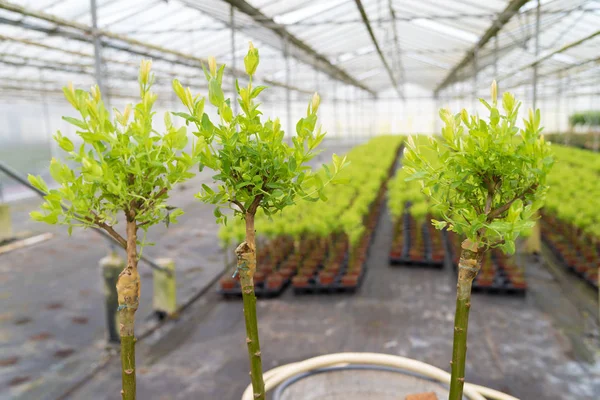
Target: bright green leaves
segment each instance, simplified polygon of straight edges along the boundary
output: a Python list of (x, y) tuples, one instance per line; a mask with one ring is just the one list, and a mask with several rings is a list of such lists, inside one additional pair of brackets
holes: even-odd
[(67, 152), (70, 152), (74, 150), (74, 145), (71, 140), (66, 137), (64, 137), (60, 131), (57, 131), (57, 132), (53, 137), (55, 141), (56, 141), (60, 148)]
[(221, 111), (225, 100), (223, 91), (221, 87), (222, 81), (225, 65), (222, 65), (218, 70), (216, 60), (214, 57), (210, 57), (208, 61), (209, 63), (209, 71), (204, 70), (206, 78), (208, 82), (209, 96), (208, 94), (209, 102), (216, 107)]
[(47, 185), (41, 176), (34, 176), (30, 174), (29, 176), (28, 174), (28, 179), (29, 183), (37, 189), (44, 193), (49, 193), (49, 189)]
[(49, 169), (52, 177), (57, 183), (62, 184), (74, 181), (75, 177), (73, 172), (67, 165), (60, 162), (54, 158), (52, 158)]
[(181, 101), (188, 109), (191, 108), (194, 103), (191, 92), (189, 88), (184, 89), (180, 82), (176, 79), (174, 79), (172, 83), (173, 89)]
[(433, 219), (431, 221), (433, 225), (436, 229), (441, 230), (447, 226), (447, 222), (445, 221), (440, 221)]
[[(536, 211), (542, 206), (547, 190), (546, 178), (553, 164), (553, 159), (550, 148), (541, 135), (541, 118), (539, 110), (530, 111), (528, 119), (524, 121), (525, 129), (519, 130), (516, 125), (520, 103), (509, 93), (504, 93), (502, 100), (503, 113), (497, 107), (497, 88), (494, 82), (491, 91), (493, 104), (480, 100), (490, 112), (488, 121), (476, 116), (470, 116), (465, 110), (454, 116), (447, 110), (439, 111), (444, 124), (441, 143), (429, 146), (409, 144), (405, 157), (405, 164), (410, 175), (422, 183), (424, 193), (431, 197), (432, 209), (437, 214), (442, 216), (449, 229), (464, 235), (484, 249), (498, 245), (507, 252), (514, 251), (514, 241), (518, 235), (531, 227)], [(435, 152), (436, 162), (432, 162), (429, 152)], [(447, 226), (436, 221), (434, 225), (438, 228)]]
[[(142, 61), (138, 79), (141, 100), (135, 106), (127, 105), (123, 111), (114, 110), (114, 121), (104, 106), (99, 89), (95, 86), (88, 92), (76, 90), (70, 85), (64, 89), (65, 97), (78, 113), (78, 117), (64, 117), (64, 120), (76, 126), (80, 144), (77, 149), (72, 141), (58, 132), (54, 135), (55, 142), (67, 153), (67, 164), (53, 158), (49, 167), (51, 176), (60, 187), (51, 191), (40, 177), (29, 176), (29, 181), (37, 188), (47, 194), (41, 212), (32, 212), (31, 217), (40, 222), (65, 224), (71, 226), (87, 226), (104, 227), (115, 223), (118, 215), (124, 212), (135, 219), (143, 229), (162, 221), (167, 223), (174, 222), (181, 211), (171, 211), (165, 204), (169, 191), (176, 183), (185, 181), (194, 175), (188, 171), (196, 163), (197, 153), (204, 149), (195, 143), (191, 144), (192, 156), (183, 151), (189, 144), (186, 127), (177, 128), (172, 125), (169, 114), (165, 116), (166, 134), (159, 134), (153, 130), (153, 106), (157, 97), (151, 90), (155, 79), (151, 69), (151, 61)], [(178, 85), (176, 93), (194, 105), (195, 112), (201, 112), (201, 105), (196, 105), (190, 94)]]
[(242, 113), (234, 115), (231, 108), (231, 99), (225, 99), (222, 84), (224, 65), (218, 67), (215, 58), (209, 58), (208, 69), (204, 71), (209, 87), (208, 100), (218, 111), (220, 118), (219, 122), (212, 122), (204, 110), (204, 99), (199, 96), (193, 98), (189, 90), (183, 88), (179, 82), (173, 81), (173, 88), (189, 112), (175, 114), (196, 125), (200, 148), (193, 152), (201, 168), (207, 167), (217, 172), (214, 176), (216, 187), (204, 185), (196, 197), (202, 201), (219, 206), (214, 212), (218, 222), (225, 222), (226, 218), (219, 207), (226, 205), (242, 216), (262, 209), (265, 214), (271, 215), (293, 204), (298, 197), (315, 201), (327, 199), (322, 190), (332, 181), (345, 163), (344, 159), (338, 160), (327, 178), (317, 174), (312, 174), (306, 163), (317, 154), (316, 149), (326, 135), (317, 125), (317, 112), (320, 101), (318, 95), (313, 96), (306, 115), (297, 123), (297, 136), (292, 137), (292, 147), (284, 141), (284, 134), (278, 119), (264, 121), (256, 99), (266, 87), (252, 85), (252, 77), (259, 63), (258, 50), (251, 45), (245, 60), (245, 66), (250, 79), (247, 85), (241, 88), (236, 81), (236, 88)]
[(224, 100), (224, 94), (216, 78), (212, 77), (209, 81), (209, 102), (215, 106), (220, 107)]
[(246, 72), (249, 76), (253, 76), (255, 73), (259, 63), (259, 55), (258, 50), (253, 45), (250, 41), (248, 52), (244, 59), (244, 63)]
[(75, 118), (63, 116), (62, 118), (67, 122), (71, 123), (73, 125), (85, 130), (89, 129), (88, 128), (87, 124), (83, 121), (79, 120)]

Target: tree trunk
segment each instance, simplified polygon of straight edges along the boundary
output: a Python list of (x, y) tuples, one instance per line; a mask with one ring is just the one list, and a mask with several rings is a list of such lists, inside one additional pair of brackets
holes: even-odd
[(121, 341), (122, 385), (121, 395), (123, 400), (135, 400), (136, 396), (135, 346), (134, 326), (135, 324), (135, 313), (139, 305), (140, 291), (140, 277), (137, 266), (138, 262), (137, 247), (137, 230), (136, 221), (127, 221), (127, 266), (121, 273), (117, 282), (117, 289), (119, 305), (119, 330)]
[(264, 380), (262, 374), (262, 362), (258, 330), (257, 322), (256, 301), (253, 279), (256, 268), (256, 254), (254, 220), (254, 214), (246, 213), (246, 241), (241, 243), (236, 250), (238, 271), (242, 290), (243, 306), (247, 336), (246, 341), (250, 363), (250, 373), (254, 396), (254, 400), (265, 400)]
[(454, 335), (451, 368), (451, 376), (449, 400), (462, 400), (463, 390), (464, 385), (467, 343), (467, 337), (468, 319), (469, 315), (472, 283), (480, 269), (480, 264), (482, 254), (478, 251), (477, 245), (469, 240), (465, 240), (462, 245), (462, 249), (459, 264), (456, 307), (454, 327)]

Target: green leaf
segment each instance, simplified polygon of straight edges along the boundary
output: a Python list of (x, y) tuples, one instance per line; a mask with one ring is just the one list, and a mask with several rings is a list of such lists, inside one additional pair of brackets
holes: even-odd
[(181, 112), (171, 112), (172, 115), (178, 116), (185, 119), (187, 121), (192, 122), (196, 121), (195, 117), (187, 113)]
[(83, 121), (71, 117), (63, 116), (62, 119), (82, 129), (83, 129), (87, 130), (88, 128), (87, 124)]
[(267, 86), (257, 86), (252, 90), (251, 95), (252, 98), (256, 98), (261, 92), (267, 88)]
[(28, 178), (29, 183), (37, 189), (44, 193), (49, 193), (49, 190), (46, 184), (41, 176), (34, 176), (30, 174), (29, 173)]

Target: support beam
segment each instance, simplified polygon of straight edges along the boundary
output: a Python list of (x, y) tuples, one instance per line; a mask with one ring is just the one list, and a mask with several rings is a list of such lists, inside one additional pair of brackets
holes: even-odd
[(560, 128), (561, 126), (561, 115), (562, 93), (563, 77), (561, 73), (559, 76), (559, 82), (557, 87), (556, 104), (556, 124), (555, 131), (560, 134), (561, 130)]
[[(232, 69), (236, 70), (236, 48), (235, 35), (236, 31), (235, 16), (235, 8), (232, 6), (230, 6), (230, 17), (231, 43), (231, 58), (232, 66), (231, 64)], [(232, 99), (234, 115), (237, 115), (238, 111), (237, 90), (235, 85), (233, 85), (233, 99)]]
[(337, 85), (338, 81), (334, 79), (333, 84), (333, 111), (334, 125), (333, 123), (334, 131), (333, 136), (337, 138), (339, 136), (339, 128), (338, 107), (338, 96)]
[(405, 78), (404, 67), (402, 61), (402, 53), (399, 41), (399, 38), (396, 21), (396, 15), (393, 6), (392, 0), (389, 0), (388, 5), (390, 14), (392, 21), (392, 27), (394, 42), (394, 47), (396, 54), (397, 65), (400, 77), (399, 90), (400, 97), (404, 100), (405, 95), (404, 90)]
[[(286, 89), (286, 104), (287, 134), (291, 142), (293, 134), (293, 127), (291, 111), (291, 95), (290, 90)], [(291, 73), (289, 52), (288, 41), (284, 37), (284, 41), (283, 46), (284, 46), (285, 68), (285, 74), (286, 84), (289, 85), (291, 84)]]
[(538, 57), (533, 61), (529, 63), (522, 66), (516, 68), (500, 77), (499, 80), (505, 79), (511, 77), (517, 73), (522, 71), (533, 67), (549, 59), (553, 56), (557, 54), (563, 53), (565, 51), (578, 46), (595, 37), (600, 35), (600, 29), (591, 34), (584, 37), (573, 42), (571, 42), (559, 48), (549, 52), (547, 52), (543, 55)]
[[(37, 68), (41, 70), (47, 70), (94, 77), (92, 65), (72, 63), (65, 63), (58, 61), (51, 61), (19, 56), (11, 54), (4, 57), (0, 56), (0, 64), (10, 65), (17, 68), (24, 67), (30, 67)], [(171, 72), (163, 72), (160, 77), (172, 79), (177, 78), (181, 81), (182, 85), (203, 89), (207, 88), (206, 81), (197, 76), (183, 75), (175, 75)], [(137, 82), (137, 71), (129, 71), (121, 69), (113, 68), (113, 80), (128, 82)], [(26, 81), (19, 77), (18, 81)], [(170, 88), (170, 82), (167, 86)]]
[(379, 44), (372, 28), (367, 14), (361, 1), (362, 0), (355, 0), (355, 2), (361, 15), (364, 24), (370, 36), (382, 62), (384, 66), (387, 71), (391, 81), (399, 96), (401, 97), (403, 96), (399, 88), (397, 81), (393, 72)]
[[(73, 50), (63, 47), (54, 46), (28, 39), (12, 37), (0, 34), (0, 41), (9, 41), (48, 50), (79, 57), (86, 59), (94, 59), (94, 54)], [(180, 73), (176, 74), (171, 70), (153, 66), (153, 71), (162, 77), (177, 78), (181, 80), (183, 85), (183, 79), (189, 80), (202, 79), (202, 86), (206, 85), (204, 78), (199, 77), (197, 73), (187, 74)], [(115, 64), (129, 68), (139, 69), (139, 62), (123, 60), (102, 56), (104, 62), (108, 64)], [(62, 64), (69, 67), (75, 66), (79, 66), (83, 74), (84, 68), (92, 66), (87, 64), (81, 65), (72, 62)], [(25, 60), (30, 61), (51, 62), (56, 64), (58, 62), (33, 58), (30, 57)], [(6, 54), (5, 57), (16, 58), (23, 60), (23, 57), (10, 54)], [(116, 71), (117, 77), (122, 77), (121, 70)], [(66, 68), (63, 72), (73, 72)], [(134, 74), (134, 81), (137, 74), (137, 69)], [(199, 86), (195, 84), (192, 86)], [(23, 78), (19, 78), (21, 81)]]
[[(462, 20), (472, 20), (470, 19), (483, 20), (491, 20), (497, 16), (497, 13), (487, 12), (479, 13), (454, 13), (419, 15), (396, 15), (395, 21), (400, 22), (411, 22), (415, 20), (442, 21), (460, 22), (469, 23)], [(275, 23), (271, 24), (280, 27), (288, 27), (299, 28), (340, 26), (355, 25), (362, 22), (362, 19), (334, 18), (328, 19), (319, 19), (318, 21), (306, 20), (290, 23)], [(182, 28), (177, 29), (169, 28), (152, 29), (140, 28), (134, 28), (122, 33), (131, 34), (158, 34), (165, 33), (220, 32), (230, 29), (226, 26), (202, 26), (204, 27)], [(583, 13), (593, 13), (597, 12), (597, 8), (590, 7), (585, 4), (581, 4), (575, 7), (568, 7), (564, 9), (545, 10), (541, 15), (567, 15), (575, 11), (580, 11)], [(252, 31), (263, 27), (267, 29), (271, 25), (265, 22), (262, 27), (259, 27), (254, 24), (237, 25), (239, 30)], [(391, 23), (392, 19), (388, 17), (383, 17), (370, 20), (373, 25)]]
[[(33, 10), (4, 0), (0, 0), (0, 8), (25, 16), (48, 22), (56, 25), (56, 27), (50, 27), (33, 24), (28, 21), (13, 20), (1, 17), (0, 23), (5, 23), (47, 33), (49, 35), (57, 35), (88, 43), (93, 43), (92, 27), (78, 22), (69, 20), (41, 11)], [(97, 33), (101, 36), (112, 40), (102, 40), (102, 46), (149, 58), (156, 59), (197, 69), (202, 65), (207, 65), (207, 60), (203, 58), (135, 39), (103, 29), (98, 29)], [(286, 88), (285, 84), (271, 79), (260, 79), (265, 83), (271, 86)], [(229, 69), (226, 71), (236, 77), (245, 76), (245, 71)], [(303, 93), (311, 94), (313, 92), (299, 88), (291, 87), (289, 89)]]
[[(300, 60), (323, 72), (332, 78), (339, 80), (375, 95), (375, 91), (362, 83), (350, 75), (343, 69), (335, 65), (325, 56), (319, 53), (309, 45), (291, 33), (282, 25), (278, 24), (271, 18), (263, 13), (245, 0), (222, 0), (235, 8), (240, 12), (249, 16), (257, 23), (266, 29), (274, 33), (282, 39), (286, 39), (289, 47), (295, 48), (305, 55), (304, 57), (295, 56)], [(205, 10), (197, 2), (191, 1), (183, 1), (187, 5), (201, 10)], [(219, 18), (218, 15), (208, 14), (215, 18)], [(271, 45), (278, 45), (276, 43)]]
[[(592, 59), (585, 60), (575, 64), (571, 64), (565, 67), (562, 67), (542, 74), (538, 74), (538, 77), (546, 77), (556, 75), (561, 75), (566, 72), (572, 69), (578, 68), (590, 64), (600, 64), (600, 56)], [(529, 82), (529, 78), (527, 78), (509, 86), (508, 86), (502, 91), (511, 89), (525, 85)], [(595, 66), (590, 67), (594, 68)]]
[[(537, 0), (536, 11), (535, 36), (535, 58), (538, 59), (540, 50), (540, 18), (541, 0)], [(532, 85), (532, 106), (535, 111), (537, 107), (538, 87), (538, 62), (533, 66)]]
[(482, 48), (494, 37), (495, 37), (502, 28), (529, 0), (512, 0), (502, 12), (497, 17), (494, 22), (475, 45), (456, 66), (452, 69), (445, 79), (436, 87), (435, 91), (436, 93), (454, 81), (459, 71), (469, 65), (472, 61), (477, 50)]
[(477, 96), (479, 83), (478, 80), (478, 56), (479, 52), (480, 51), (476, 50), (472, 61), (473, 68), (472, 97), (472, 108), (473, 113), (476, 113), (476, 111), (478, 100)]
[[(102, 47), (100, 34), (98, 33), (97, 12), (97, 4), (96, 0), (90, 0), (90, 8), (92, 23), (92, 33), (94, 49), (95, 78), (100, 91), (107, 100), (108, 98), (108, 92), (104, 84), (103, 68), (102, 51)], [(107, 108), (110, 109), (108, 103), (106, 103)]]

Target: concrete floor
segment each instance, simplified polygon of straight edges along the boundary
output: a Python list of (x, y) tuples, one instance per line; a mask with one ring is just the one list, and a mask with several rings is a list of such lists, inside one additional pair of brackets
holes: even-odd
[[(369, 269), (363, 288), (355, 295), (307, 296), (295, 297), (289, 290), (281, 299), (259, 301), (260, 329), (264, 369), (326, 353), (348, 351), (380, 352), (412, 357), (448, 370), (451, 353), (455, 277), (450, 269), (438, 270), (390, 268), (387, 261), (392, 227), (388, 215), (384, 212), (368, 262)], [(585, 328), (572, 326), (568, 333), (556, 315), (571, 312), (572, 324), (585, 324), (582, 318), (578, 319), (568, 295), (542, 265), (532, 263), (527, 266), (531, 293), (525, 298), (482, 295), (474, 295), (470, 322), (467, 380), (505, 391), (521, 399), (568, 400), (595, 400), (600, 398), (600, 363), (587, 363), (577, 358), (572, 339), (574, 331), (584, 335)], [(167, 325), (155, 336), (140, 342), (138, 349), (138, 395), (141, 400), (204, 399), (237, 400), (249, 382), (241, 302), (223, 301), (212, 290), (186, 312), (178, 322)], [(68, 399), (118, 399), (120, 387), (119, 362), (114, 360)], [(550, 311), (539, 303), (554, 299)], [(597, 335), (597, 325), (592, 328)]]

